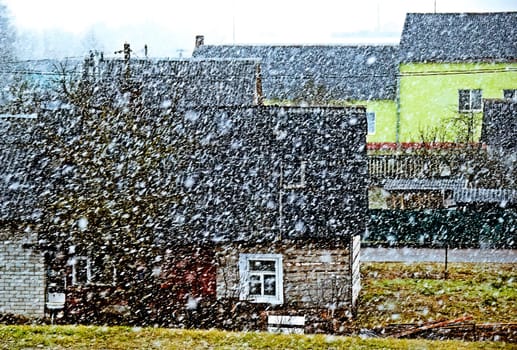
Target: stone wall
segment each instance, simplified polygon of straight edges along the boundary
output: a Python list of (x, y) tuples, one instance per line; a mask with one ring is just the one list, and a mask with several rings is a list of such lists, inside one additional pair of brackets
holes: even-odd
[(35, 239), (25, 234), (19, 234), (8, 229), (4, 228), (0, 228), (0, 313), (7, 313), (32, 317), (44, 317), (45, 272), (43, 255), (38, 251), (33, 249)]

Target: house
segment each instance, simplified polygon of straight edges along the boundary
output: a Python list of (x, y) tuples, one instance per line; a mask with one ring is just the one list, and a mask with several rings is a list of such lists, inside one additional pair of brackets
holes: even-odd
[(0, 187), (0, 314), (15, 314), (30, 317), (44, 317), (45, 287), (45, 274), (44, 255), (38, 248), (37, 228), (42, 214), (41, 209), (38, 205), (37, 195), (42, 174), (37, 155), (39, 150), (32, 147), (36, 139), (34, 131), (36, 124), (36, 119), (22, 115), (14, 115), (2, 114), (0, 118)]
[[(245, 310), (251, 306), (259, 314), (294, 315), (321, 320), (321, 314), (336, 320), (354, 313), (359, 285), (357, 252), (359, 236), (365, 231), (367, 171), (365, 140), (366, 121), (364, 108), (300, 107), (266, 107), (187, 109), (179, 120), (198, 146), (196, 151), (176, 173), (179, 197), (184, 199), (173, 207), (169, 217), (174, 220), (166, 226), (174, 232), (192, 232), (191, 244), (205, 242), (213, 246), (215, 266), (216, 299), (227, 304), (227, 309)], [(165, 245), (171, 234), (162, 234)]]
[[(135, 311), (134, 308), (148, 307), (139, 294), (127, 286), (136, 281), (132, 276), (136, 274), (146, 279), (153, 293), (158, 289), (150, 273), (154, 257), (165, 256), (164, 266), (174, 266), (175, 296), (180, 300), (188, 291), (191, 295), (211, 293), (212, 261), (206, 262), (206, 250), (188, 247), (185, 254), (195, 258), (193, 263), (185, 264), (184, 258), (176, 265), (176, 249), (172, 255), (154, 245), (154, 237), (168, 221), (164, 217), (168, 207), (177, 201), (175, 171), (177, 150), (184, 146), (195, 147), (184, 132), (172, 139), (173, 128), (183, 128), (175, 119), (177, 110), (199, 105), (252, 106), (258, 104), (260, 99), (260, 82), (257, 62), (248, 60), (229, 62), (221, 60), (112, 60), (94, 56), (86, 59), (80, 82), (76, 84), (64, 80), (65, 88), (56, 99), (67, 102), (59, 109), (45, 109), (41, 115), (42, 152), (52, 158), (51, 167), (47, 168), (50, 180), (42, 199), (47, 216), (53, 218), (41, 233), (42, 240), (54, 243), (47, 253), (48, 281), (53, 293), (67, 293), (63, 318), (76, 322), (101, 322), (111, 317), (119, 318), (120, 312), (113, 313), (113, 309)], [(186, 280), (192, 279), (192, 271), (204, 270), (197, 275), (197, 282), (204, 274), (209, 279), (196, 290)], [(130, 305), (133, 309), (127, 306), (129, 298), (139, 303)], [(145, 317), (140, 314), (137, 318), (141, 321)], [(172, 282), (170, 277), (163, 285)], [(193, 268), (188, 272), (184, 266)], [(89, 300), (94, 295), (96, 302)]]
[[(359, 287), (359, 236), (365, 231), (367, 171), (365, 139), (366, 131), (365, 109), (360, 107), (302, 107), (234, 106), (182, 108), (146, 119), (146, 126), (161, 136), (149, 138), (137, 133), (128, 138), (133, 145), (118, 156), (114, 147), (109, 158), (101, 154), (71, 163), (67, 153), (88, 153), (88, 148), (81, 148), (91, 133), (83, 127), (84, 139), (74, 135), (78, 130), (71, 127), (61, 136), (70, 144), (51, 175), (58, 190), (48, 194), (45, 214), (54, 217), (47, 229), (57, 234), (47, 239), (57, 241), (65, 234), (68, 238), (48, 263), (56, 284), (61, 280), (61, 287), (66, 293), (66, 320), (78, 322), (112, 322), (116, 319), (133, 316), (133, 322), (153, 322), (178, 326), (200, 315), (208, 315), (205, 323), (193, 322), (198, 325), (226, 327), (248, 326), (265, 328), (263, 317), (246, 320), (244, 324), (220, 324), (221, 312), (247, 313), (251, 308), (264, 315), (297, 315), (324, 323), (352, 316), (356, 310)], [(153, 160), (155, 153), (150, 147), (165, 142), (174, 152)], [(99, 133), (102, 113), (94, 130)], [(110, 192), (115, 178), (117, 191)], [(102, 143), (94, 142), (93, 146), (102, 149)]]
[[(119, 60), (108, 62), (102, 70), (86, 69), (85, 79), (69, 90), (68, 103), (59, 109), (46, 109), (38, 117), (39, 140), (32, 145), (46, 161), (45, 186), (39, 197), (42, 213), (38, 221), (38, 242), (43, 242), (48, 297), (65, 293), (63, 311), (58, 319), (70, 322), (129, 323), (238, 328), (251, 326), (265, 329), (264, 314), (306, 315), (308, 321), (317, 318), (323, 323), (351, 316), (356, 309), (359, 289), (359, 235), (365, 230), (367, 169), (365, 139), (366, 131), (365, 109), (361, 107), (272, 107), (257, 105), (257, 61), (243, 60), (230, 67), (245, 70), (251, 77), (238, 75), (244, 84), (223, 78), (233, 70), (223, 68), (222, 60), (195, 60), (190, 70), (187, 62), (165, 62), (153, 67), (148, 63), (129, 63)], [(208, 82), (225, 81), (236, 93), (225, 106), (217, 106), (209, 93), (206, 97), (211, 106), (192, 106), (202, 99), (202, 90), (174, 100), (156, 75), (161, 69), (184, 73), (166, 81), (167, 86), (196, 86), (196, 78), (203, 79), (198, 68), (209, 75)], [(233, 314), (240, 323), (220, 324), (221, 320), (233, 319)], [(260, 317), (245, 317), (251, 310), (259, 310)]]
[(514, 40), (510, 39), (517, 35), (517, 12), (502, 12), (498, 13), (407, 13), (399, 47), (400, 57), (398, 90), (397, 141), (401, 143), (412, 143), (426, 141), (471, 143), (479, 141), (483, 106), (483, 99), (500, 98), (514, 96), (517, 90), (517, 47)]
[(395, 140), (396, 94), (396, 80), (398, 65), (398, 47), (394, 45), (362, 45), (358, 46), (334, 45), (205, 45), (203, 36), (197, 36), (196, 46), (192, 54), (193, 58), (213, 58), (236, 59), (253, 58), (260, 59), (264, 99), (269, 104), (335, 105), (363, 105), (367, 107), (368, 125), (368, 143), (387, 142), (386, 140)]

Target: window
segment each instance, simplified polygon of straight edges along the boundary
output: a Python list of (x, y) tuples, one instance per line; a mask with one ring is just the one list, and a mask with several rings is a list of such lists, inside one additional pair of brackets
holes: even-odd
[(283, 304), (283, 285), (282, 262), (282, 256), (279, 254), (240, 254), (239, 266), (241, 289), (240, 300), (248, 300), (259, 303)]
[(459, 90), (459, 111), (463, 112), (482, 111), (482, 94), (480, 89), (473, 90)]
[(503, 93), (504, 99), (510, 99), (516, 101), (517, 101), (517, 89), (506, 89), (502, 91), (504, 92)]
[(111, 262), (107, 261), (109, 259), (102, 259), (100, 258), (93, 260), (88, 257), (82, 256), (77, 256), (71, 261), (72, 269), (72, 285), (83, 285), (92, 283), (106, 285), (114, 284), (116, 281), (116, 269)]
[(91, 266), (90, 259), (86, 257), (82, 256), (76, 256), (72, 261), (72, 285), (83, 285), (89, 283), (91, 280)]
[(376, 129), (376, 117), (374, 112), (367, 112), (366, 114), (367, 118), (368, 134), (374, 134)]

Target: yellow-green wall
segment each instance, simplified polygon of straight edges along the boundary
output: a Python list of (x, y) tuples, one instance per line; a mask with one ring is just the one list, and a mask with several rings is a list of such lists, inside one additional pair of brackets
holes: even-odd
[[(374, 112), (376, 116), (376, 124), (375, 133), (367, 135), (367, 143), (374, 143), (395, 142), (396, 134), (396, 101), (392, 100), (368, 100), (347, 101), (333, 100), (327, 103), (329, 106), (365, 106), (368, 112)], [(292, 101), (265, 100), (264, 105), (292, 105)]]
[[(396, 101), (390, 100), (374, 100), (364, 101), (360, 100), (358, 101), (347, 101), (344, 105), (361, 105), (366, 107), (367, 112), (374, 112), (376, 120), (375, 133), (369, 134), (367, 136), (367, 143), (374, 143), (395, 142), (396, 134)], [(335, 103), (339, 105), (339, 102)]]
[[(422, 141), (420, 136), (422, 132), (428, 136), (433, 133), (433, 128), (446, 138), (436, 141), (458, 141), (450, 121), (458, 114), (458, 89), (482, 89), (482, 98), (503, 98), (503, 89), (517, 89), (517, 63), (420, 63), (418, 64), (400, 64), (400, 87), (399, 92), (400, 142), (417, 142)], [(480, 131), (478, 127), (475, 134), (475, 140), (479, 139)], [(481, 120), (481, 114), (477, 114), (478, 119)]]

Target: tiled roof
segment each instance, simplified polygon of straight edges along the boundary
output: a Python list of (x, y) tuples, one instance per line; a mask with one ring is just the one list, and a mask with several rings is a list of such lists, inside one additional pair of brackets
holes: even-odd
[(517, 204), (517, 190), (503, 189), (495, 189), (473, 188), (466, 188), (462, 189), (454, 190), (453, 197), (454, 201), (458, 203), (499, 203), (503, 205), (513, 204)]
[(388, 191), (411, 191), (440, 190), (454, 190), (466, 187), (466, 181), (463, 179), (388, 179), (384, 185), (384, 189)]
[(36, 156), (37, 151), (33, 145), (35, 120), (31, 118), (0, 118), (0, 220), (28, 220), (33, 219), (39, 215), (37, 210), (38, 186), (38, 181), (37, 179), (39, 175), (36, 163)]
[[(202, 60), (198, 59), (184, 60), (135, 60), (131, 59), (129, 65), (129, 76), (132, 83), (140, 84), (144, 100), (156, 106), (166, 107), (171, 105), (177, 107), (208, 106), (250, 106), (256, 104), (258, 99), (257, 74), (259, 64), (257, 60), (232, 60), (210, 59)], [(102, 61), (90, 74), (94, 74), (100, 82), (107, 83), (123, 81), (128, 70), (125, 60), (111, 60)]]
[(396, 76), (398, 68), (398, 46), (313, 46), (309, 45), (289, 46), (228, 46), (202, 45), (194, 50), (193, 57), (204, 58), (256, 58), (261, 60), (261, 68), (264, 96), (269, 99), (301, 99), (308, 98), (307, 94), (318, 93), (318, 88), (322, 88), (320, 92), (328, 100), (378, 100), (383, 99), (394, 100), (396, 92)]
[[(166, 216), (171, 222), (164, 224), (173, 234), (188, 232), (198, 239), (251, 241), (259, 239), (269, 241), (280, 235), (283, 239), (312, 238), (341, 239), (365, 230), (363, 219), (366, 213), (367, 164), (365, 146), (366, 122), (363, 108), (285, 108), (266, 106), (267, 107), (190, 109), (175, 118), (181, 127), (175, 127), (171, 138), (178, 141), (178, 148), (175, 152), (174, 171), (169, 173), (176, 179), (177, 189), (175, 196), (183, 199), (173, 206)], [(189, 134), (189, 143), (199, 145), (194, 149), (187, 143), (179, 141)], [(278, 203), (281, 195), (283, 204)], [(304, 170), (301, 176), (302, 161)]]
[(517, 12), (501, 12), (497, 13), (407, 13), (400, 44), (401, 62), (447, 62), (492, 60), (501, 61), (514, 61), (517, 57)]

